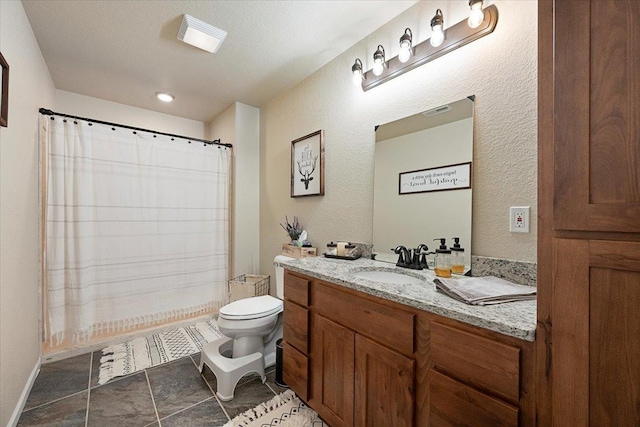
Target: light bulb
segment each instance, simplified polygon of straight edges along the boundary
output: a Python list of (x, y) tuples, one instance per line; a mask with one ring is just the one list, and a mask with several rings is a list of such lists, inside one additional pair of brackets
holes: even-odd
[(362, 80), (363, 80), (361, 71), (354, 71), (353, 74), (353, 81), (354, 85), (359, 86), (362, 84)]
[(373, 56), (374, 63), (372, 71), (375, 76), (379, 76), (384, 71), (385, 65), (385, 53), (383, 45), (378, 45), (377, 49)]
[(468, 25), (472, 28), (476, 28), (481, 25), (484, 20), (484, 13), (482, 9), (482, 1), (478, 1), (470, 4), (471, 10), (470, 15), (468, 19)]
[(400, 45), (400, 52), (398, 56), (398, 60), (402, 63), (404, 63), (408, 61), (412, 54), (412, 33), (410, 28), (406, 28), (405, 32), (400, 39), (399, 43)]
[(410, 48), (404, 48), (400, 50), (398, 57), (398, 58), (401, 63), (404, 63), (408, 61), (411, 56), (411, 52)]
[(442, 27), (442, 25), (435, 25), (433, 28), (433, 32), (431, 37), (430, 39), (430, 43), (433, 47), (437, 47), (441, 45), (443, 42), (445, 38), (444, 33)]
[(433, 47), (437, 47), (442, 44), (445, 38), (443, 27), (444, 21), (442, 11), (438, 8), (435, 15), (431, 20), (432, 35), (430, 39), (430, 43)]
[(378, 76), (383, 73), (384, 67), (383, 62), (376, 62), (375, 64), (374, 62), (373, 68), (372, 70), (374, 75)]
[(352, 73), (353, 81), (354, 85), (359, 86), (361, 85), (364, 78), (362, 67), (362, 63), (358, 57), (355, 61), (354, 65), (352, 67)]

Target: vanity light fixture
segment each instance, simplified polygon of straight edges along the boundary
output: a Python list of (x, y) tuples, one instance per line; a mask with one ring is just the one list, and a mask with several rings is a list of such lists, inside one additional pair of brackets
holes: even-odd
[(167, 103), (172, 101), (176, 98), (174, 96), (168, 93), (160, 92), (156, 92), (156, 96), (160, 101), (167, 102)]
[(412, 33), (410, 28), (406, 28), (404, 33), (401, 37), (399, 42), (400, 46), (400, 52), (398, 56), (398, 60), (402, 63), (406, 63), (413, 54), (412, 39)]
[(482, 9), (483, 4), (483, 0), (469, 0), (469, 5), (471, 10), (470, 15), (468, 19), (468, 24), (470, 28), (477, 28), (484, 20), (484, 13)]
[(445, 38), (443, 27), (443, 15), (441, 10), (437, 9), (435, 16), (431, 19), (431, 23), (432, 35), (430, 39), (430, 43), (433, 47), (437, 47), (441, 45)]
[(364, 78), (364, 73), (361, 60), (357, 57), (353, 66), (352, 65), (353, 83), (358, 86), (360, 86), (361, 85)]
[(373, 70), (373, 74), (378, 77), (384, 70), (387, 67), (385, 57), (385, 51), (383, 45), (379, 45), (373, 56), (374, 61)]
[(484, 16), (476, 27), (470, 27), (472, 22), (466, 18), (454, 24), (447, 27), (445, 37), (443, 12), (439, 8), (431, 21), (432, 37), (419, 43), (413, 43), (411, 30), (407, 28), (400, 39), (400, 51), (397, 57), (386, 59), (383, 45), (378, 45), (374, 55), (374, 62), (373, 69), (364, 72), (362, 63), (358, 58), (352, 68), (352, 73), (356, 84), (360, 83), (363, 90), (367, 91), (377, 86), (438, 58), (450, 52), (466, 45), (493, 32), (497, 24), (498, 18), (498, 8), (492, 4), (483, 9), (481, 0), (468, 0), (473, 14), (477, 10)]

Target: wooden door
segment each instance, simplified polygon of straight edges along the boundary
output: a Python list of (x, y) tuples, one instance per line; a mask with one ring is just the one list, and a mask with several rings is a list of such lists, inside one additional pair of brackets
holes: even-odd
[(640, 426), (640, 243), (573, 239), (557, 239), (555, 253), (555, 282), (553, 311), (553, 361), (551, 369), (553, 373), (553, 424), (560, 426)]
[(312, 342), (312, 405), (324, 420), (333, 427), (353, 427), (354, 401), (354, 357), (355, 333), (340, 325), (319, 315), (313, 315)]
[(554, 113), (555, 152), (554, 197), (555, 201), (554, 220), (555, 229), (624, 232), (640, 232), (640, 2), (636, 0), (556, 0), (555, 4)]
[(356, 358), (355, 383), (355, 427), (374, 426), (392, 426), (397, 427), (413, 425), (414, 393), (414, 360), (400, 354), (357, 334), (355, 342), (356, 346), (355, 354)]

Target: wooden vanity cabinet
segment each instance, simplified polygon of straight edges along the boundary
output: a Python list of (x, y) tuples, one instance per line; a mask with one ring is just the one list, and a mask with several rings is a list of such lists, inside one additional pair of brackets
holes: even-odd
[(287, 274), (285, 278), (283, 326), (284, 343), (283, 348), (283, 379), (300, 398), (307, 401), (309, 388), (308, 382), (309, 374), (309, 323), (310, 317), (308, 308), (309, 302), (309, 291), (311, 281), (305, 278)]
[(349, 426), (496, 426), (534, 425), (534, 412), (532, 343), (501, 335), (416, 309), (286, 270), (285, 274), (284, 351), (284, 381), (332, 427)]
[(371, 425), (412, 426), (414, 398), (413, 322), (415, 315), (366, 298), (354, 299), (352, 294), (344, 292), (325, 282), (315, 281), (312, 288), (313, 328), (311, 332), (312, 348), (312, 394), (309, 402), (311, 406), (317, 405), (317, 410), (331, 426), (364, 426)]

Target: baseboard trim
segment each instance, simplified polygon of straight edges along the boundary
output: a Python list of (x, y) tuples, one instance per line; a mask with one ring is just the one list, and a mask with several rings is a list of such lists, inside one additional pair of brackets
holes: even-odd
[(27, 399), (32, 388), (41, 366), (41, 360), (39, 357), (34, 367), (22, 392), (7, 426), (10, 427), (15, 427), (20, 419), (20, 416), (25, 406)]

